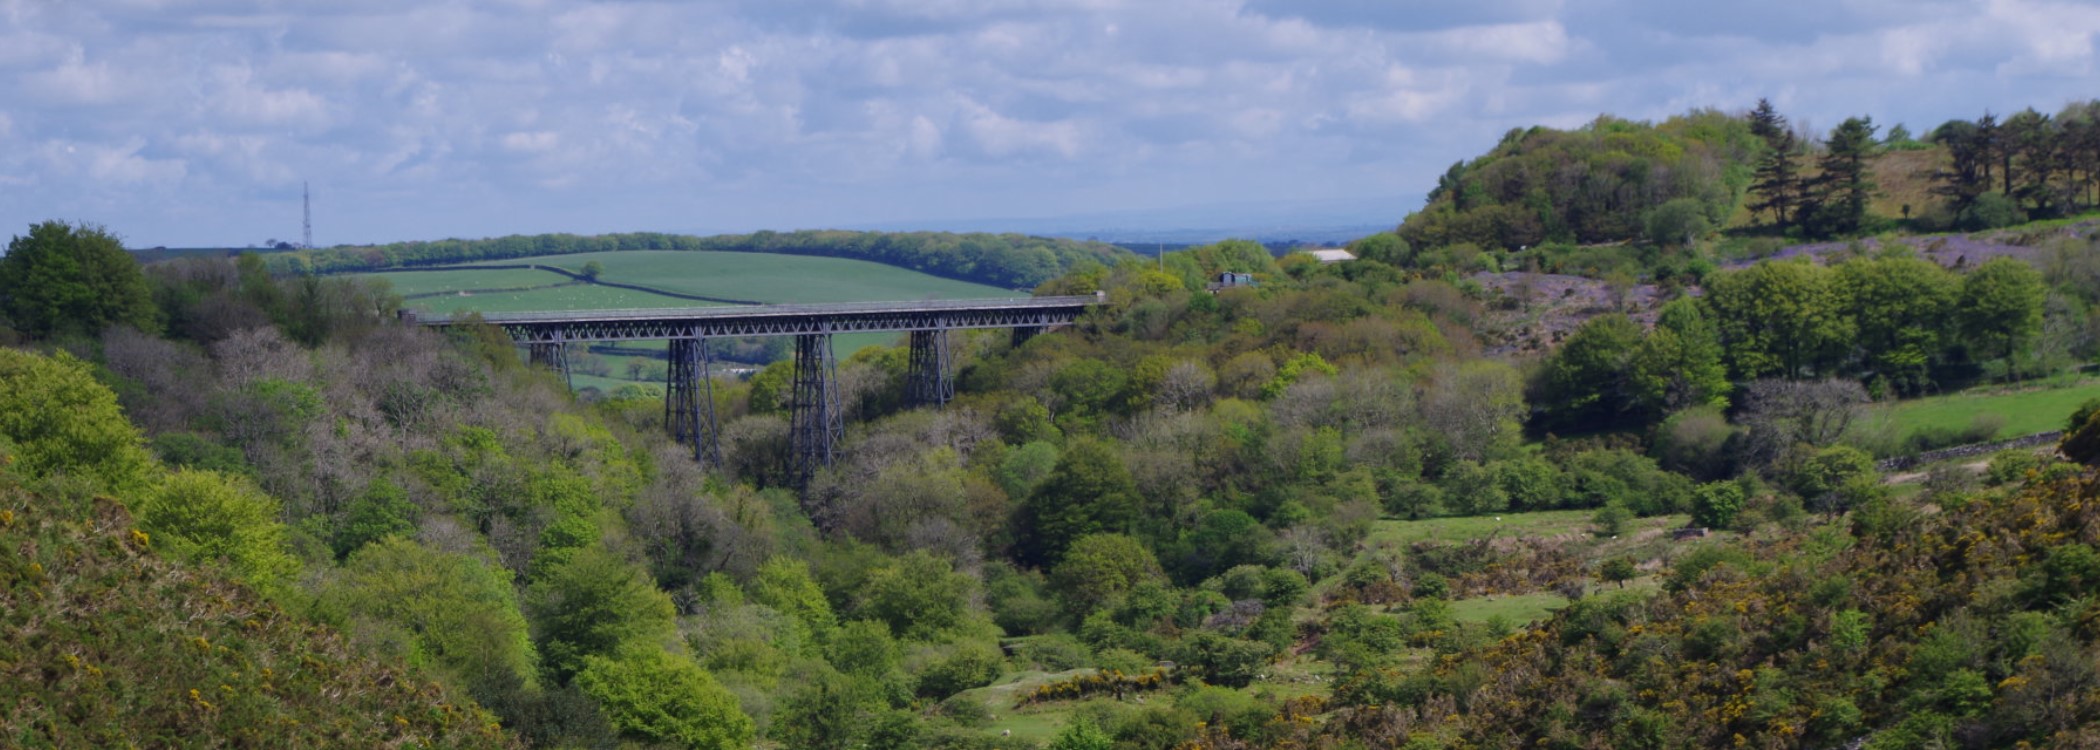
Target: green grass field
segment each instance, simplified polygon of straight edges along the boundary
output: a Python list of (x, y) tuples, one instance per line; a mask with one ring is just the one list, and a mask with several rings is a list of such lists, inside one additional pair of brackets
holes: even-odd
[(1876, 416), (1888, 420), (1895, 435), (1905, 436), (1921, 428), (1930, 428), (1958, 430), (1968, 427), (1978, 414), (1995, 414), (2003, 417), (2006, 422), (1995, 438), (2006, 439), (2061, 429), (2071, 413), (2086, 400), (2100, 397), (2100, 381), (2084, 380), (2070, 386), (1974, 389), (1960, 393), (1895, 402), (1881, 408)]
[(572, 282), (569, 278), (548, 271), (511, 269), (491, 269), (475, 271), (448, 270), (444, 271), (409, 271), (363, 274), (361, 278), (383, 279), (389, 283), (394, 292), (406, 296), (466, 290), (509, 289), (544, 287)]
[(931, 298), (952, 299), (987, 297), (1027, 296), (995, 287), (937, 277), (904, 268), (861, 260), (755, 253), (676, 251), (624, 251), (538, 257), (531, 262), (578, 271), (587, 263), (597, 261), (603, 268), (600, 279), (704, 296), (778, 303), (901, 301)]
[[(579, 271), (588, 262), (602, 265), (601, 279), (705, 296), (775, 303), (849, 302), (1011, 297), (1027, 295), (984, 285), (941, 278), (903, 268), (859, 260), (752, 253), (657, 251), (623, 251), (549, 256), (524, 260), (492, 261), (478, 265), (509, 265), (527, 262)], [(490, 313), (715, 306), (711, 303), (624, 289), (576, 283), (560, 274), (528, 269), (381, 272), (361, 276), (386, 280), (397, 294), (425, 296), (406, 301), (406, 306), (432, 313), (482, 312)], [(899, 333), (838, 334), (834, 339), (834, 353), (842, 360), (867, 347), (899, 345)], [(608, 389), (627, 381), (580, 376), (573, 382)], [(663, 341), (636, 341), (622, 346), (663, 349)], [(625, 373), (626, 358), (611, 357), (615, 372)]]
[(586, 285), (570, 285), (513, 292), (467, 292), (462, 294), (420, 298), (406, 301), (406, 306), (435, 313), (476, 312), (488, 313), (653, 308), (698, 307), (720, 306), (711, 303), (665, 297), (638, 291)]
[(1370, 536), (1370, 541), (1409, 543), (1432, 540), (1441, 541), (1469, 541), (1499, 534), (1511, 537), (1539, 537), (1588, 532), (1596, 510), (1556, 510), (1483, 516), (1435, 518), (1414, 521), (1398, 520), (1383, 520), (1376, 522)]
[(1520, 626), (1545, 619), (1569, 602), (1566, 598), (1550, 591), (1529, 594), (1511, 595), (1497, 595), (1458, 600), (1451, 603), (1451, 615), (1460, 623), (1484, 623), (1498, 616), (1503, 618), (1512, 625)]

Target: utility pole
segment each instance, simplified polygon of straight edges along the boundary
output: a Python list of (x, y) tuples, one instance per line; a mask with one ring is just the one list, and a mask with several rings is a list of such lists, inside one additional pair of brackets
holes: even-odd
[(303, 226), (303, 249), (309, 249), (313, 248), (312, 239), (311, 209), (310, 198), (310, 187), (307, 182), (302, 182)]

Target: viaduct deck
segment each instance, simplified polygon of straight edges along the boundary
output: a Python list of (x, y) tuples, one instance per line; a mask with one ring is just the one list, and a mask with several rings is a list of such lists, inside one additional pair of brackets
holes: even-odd
[[(586, 341), (621, 341), (821, 334), (859, 332), (908, 332), (979, 328), (1035, 329), (1074, 322), (1087, 307), (1100, 303), (1099, 295), (1001, 299), (937, 300), (906, 302), (794, 304), (558, 312), (493, 313), (482, 315), (479, 321), (503, 329), (519, 344), (549, 344)], [(453, 316), (416, 316), (417, 324), (444, 328), (464, 321)]]

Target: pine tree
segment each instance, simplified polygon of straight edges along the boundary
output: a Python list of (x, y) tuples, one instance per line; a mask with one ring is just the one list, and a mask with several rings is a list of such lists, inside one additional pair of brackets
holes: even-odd
[(1757, 108), (1749, 115), (1751, 132), (1764, 140), (1767, 147), (1757, 164), (1751, 189), (1760, 199), (1750, 207), (1753, 213), (1770, 212), (1774, 225), (1783, 230), (1797, 222), (1802, 184), (1794, 157), (1799, 145), (1787, 126), (1786, 118), (1778, 113), (1769, 100), (1760, 98)]
[(2005, 185), (2001, 192), (2009, 194), (2011, 190), (2011, 156), (2003, 147), (2003, 131), (1995, 116), (1988, 112), (1976, 121), (1976, 138), (1981, 151), (1984, 167), (1983, 174), (1987, 190), (1994, 173), (1992, 166), (2002, 165), (2002, 169), (1995, 173), (2005, 175)]
[(1864, 224), (1867, 206), (1876, 187), (1867, 174), (1865, 160), (1874, 148), (1874, 126), (1870, 117), (1854, 117), (1846, 120), (1831, 133), (1824, 153), (1818, 160), (1819, 174), (1813, 181), (1814, 204), (1813, 228), (1818, 235), (1834, 235), (1855, 232)]
[(1777, 112), (1773, 104), (1767, 98), (1760, 98), (1756, 107), (1749, 115), (1751, 133), (1769, 144), (1776, 142), (1779, 136), (1786, 132), (1786, 119)]
[(2008, 183), (2014, 183), (2007, 194), (2038, 215), (2052, 214), (2061, 202), (2050, 184), (2058, 166), (2058, 128), (2053, 119), (2030, 108), (2009, 117), (2003, 126), (2007, 164), (2014, 163), (2009, 159), (2016, 156), (2021, 170), (2016, 178), (2008, 171)]
[(1976, 124), (1955, 119), (1934, 130), (1933, 138), (1947, 150), (1949, 157), (1947, 168), (1935, 171), (1932, 175), (1933, 185), (1930, 192), (1948, 199), (1950, 208), (1955, 215), (1959, 215), (1970, 207), (1990, 187), (1988, 147), (1981, 130)]

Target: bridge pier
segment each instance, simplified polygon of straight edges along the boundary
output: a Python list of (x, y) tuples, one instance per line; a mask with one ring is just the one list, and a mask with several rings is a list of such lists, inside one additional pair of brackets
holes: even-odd
[(1017, 348), (1025, 344), (1028, 340), (1041, 333), (1045, 330), (1043, 326), (1016, 326), (1011, 329), (1011, 346)]
[(528, 344), (528, 361), (535, 366), (544, 366), (555, 370), (562, 376), (565, 385), (573, 387), (566, 351), (566, 342), (535, 342)]
[(712, 389), (711, 356), (706, 349), (706, 338), (674, 338), (669, 341), (669, 364), (666, 400), (666, 424), (674, 439), (692, 446), (695, 460), (711, 468), (720, 469), (722, 462)]
[(832, 465), (843, 437), (843, 416), (836, 384), (836, 367), (830, 332), (795, 335), (794, 387), (791, 401), (789, 479), (798, 488), (806, 488), (817, 470)]
[(952, 374), (949, 333), (945, 330), (910, 331), (907, 377), (907, 397), (911, 404), (941, 406), (954, 399), (955, 389)]

